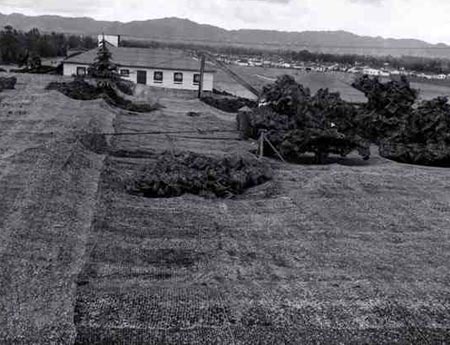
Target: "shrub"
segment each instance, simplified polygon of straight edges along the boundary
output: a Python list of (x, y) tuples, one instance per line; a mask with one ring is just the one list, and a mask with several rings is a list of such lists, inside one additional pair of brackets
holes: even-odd
[(0, 77), (0, 92), (5, 89), (14, 89), (17, 82), (17, 78), (15, 77)]
[(392, 159), (401, 162), (416, 164), (444, 166), (450, 166), (450, 106), (446, 97), (439, 97), (438, 98), (420, 103), (417, 109), (411, 111), (400, 128), (390, 137), (381, 142), (380, 147), (380, 154), (384, 157)]
[(52, 82), (45, 88), (48, 90), (56, 90), (73, 99), (80, 100), (91, 100), (99, 98), (102, 94), (102, 90), (97, 87), (90, 84), (83, 80), (82, 78), (76, 77), (72, 82), (66, 83)]
[(201, 98), (203, 102), (209, 105), (225, 112), (234, 113), (238, 112), (242, 107), (247, 106), (250, 108), (253, 108), (257, 106), (257, 102), (252, 100), (240, 97), (229, 97), (205, 96)]
[(397, 81), (382, 83), (376, 78), (371, 78), (364, 76), (355, 81), (354, 86), (365, 93), (369, 101), (363, 108), (357, 119), (364, 136), (379, 144), (381, 156), (400, 162), (416, 164), (446, 166), (450, 166), (450, 106), (446, 97), (439, 97), (429, 101), (424, 101), (415, 106), (418, 94), (416, 90), (410, 88), (408, 80), (404, 77)]
[[(309, 152), (315, 154), (317, 162), (321, 163), (330, 153), (337, 154), (344, 156), (356, 149), (366, 159), (369, 155), (369, 143), (358, 135), (358, 128), (354, 120), (357, 113), (355, 108), (341, 99), (339, 93), (331, 93), (326, 89), (322, 89), (312, 96), (309, 90), (298, 84), (293, 77), (286, 75), (278, 78), (276, 82), (264, 88), (262, 98), (266, 106), (254, 110), (250, 117), (251, 136), (256, 139), (262, 130), (267, 131), (267, 137), (270, 141), (282, 154), (287, 160), (298, 161), (303, 154)], [(273, 150), (268, 145), (265, 152), (273, 154)]]
[(129, 111), (140, 112), (151, 112), (161, 108), (160, 104), (134, 103), (119, 96), (111, 86), (107, 85), (103, 87), (94, 86), (88, 83), (82, 78), (77, 77), (72, 82), (64, 83), (52, 82), (47, 87), (48, 90), (56, 90), (71, 98), (79, 100), (90, 100), (102, 98), (110, 105)]
[(376, 143), (395, 134), (412, 111), (412, 107), (416, 100), (418, 95), (417, 90), (412, 89), (407, 79), (403, 77), (398, 81), (391, 81), (384, 83), (380, 82), (377, 77), (371, 78), (365, 75), (355, 80), (352, 86), (364, 93), (368, 100), (367, 104), (363, 106), (358, 116), (357, 121), (361, 130), (361, 135)]
[(164, 152), (154, 164), (143, 169), (132, 181), (127, 188), (130, 193), (153, 198), (177, 197), (187, 193), (205, 196), (227, 197), (242, 193), (249, 188), (263, 183), (271, 179), (272, 174), (269, 167), (254, 158), (228, 157), (217, 159), (190, 152), (175, 153)]
[(134, 83), (130, 81), (121, 79), (122, 80), (118, 80), (115, 84), (118, 89), (123, 93), (127, 95), (133, 95), (134, 93)]

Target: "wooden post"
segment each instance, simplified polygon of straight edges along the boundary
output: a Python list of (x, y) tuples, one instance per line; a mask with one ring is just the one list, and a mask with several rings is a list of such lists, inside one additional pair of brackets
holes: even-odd
[(265, 131), (263, 130), (260, 135), (259, 142), (259, 158), (262, 158), (264, 155), (264, 141)]
[(200, 73), (200, 77), (198, 94), (198, 98), (200, 99), (202, 98), (203, 88), (204, 79), (205, 61), (205, 56), (203, 53), (201, 56)]

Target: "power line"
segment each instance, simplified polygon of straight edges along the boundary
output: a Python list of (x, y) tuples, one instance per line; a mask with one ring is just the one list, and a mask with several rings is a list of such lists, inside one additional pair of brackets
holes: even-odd
[(158, 131), (136, 132), (119, 132), (93, 133), (91, 134), (110, 136), (115, 136), (136, 135), (166, 135), (187, 134), (191, 134), (214, 133), (235, 133), (240, 132), (237, 130), (193, 130), (189, 131)]

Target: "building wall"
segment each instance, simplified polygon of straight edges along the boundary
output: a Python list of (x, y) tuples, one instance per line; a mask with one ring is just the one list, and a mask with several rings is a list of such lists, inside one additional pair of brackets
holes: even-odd
[[(118, 71), (128, 69), (130, 73), (128, 77), (122, 76), (122, 78), (137, 83), (137, 70), (147, 71), (147, 85), (155, 87), (162, 87), (174, 89), (191, 90), (198, 90), (198, 83), (197, 85), (193, 83), (194, 74), (199, 74), (199, 72), (178, 70), (163, 70), (138, 68), (124, 67), (120, 67)], [(71, 76), (77, 73), (77, 67), (87, 67), (87, 65), (67, 63), (64, 63), (64, 67), (63, 72), (65, 76)], [(206, 91), (212, 91), (214, 82), (214, 73), (210, 72), (204, 72), (204, 80), (203, 89)], [(163, 72), (163, 81), (160, 83), (154, 82), (153, 78), (155, 70)], [(179, 84), (174, 83), (174, 72), (179, 72), (183, 73), (183, 83)]]
[(99, 34), (98, 37), (98, 44), (100, 45), (104, 38), (104, 40), (114, 46), (117, 47), (120, 45), (120, 35), (107, 35)]

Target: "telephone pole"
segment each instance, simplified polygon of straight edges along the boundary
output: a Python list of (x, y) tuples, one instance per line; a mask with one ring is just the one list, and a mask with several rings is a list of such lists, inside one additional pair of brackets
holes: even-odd
[(200, 99), (202, 98), (204, 79), (205, 61), (205, 54), (202, 53), (201, 55), (200, 68), (200, 76), (198, 94), (198, 98)]

